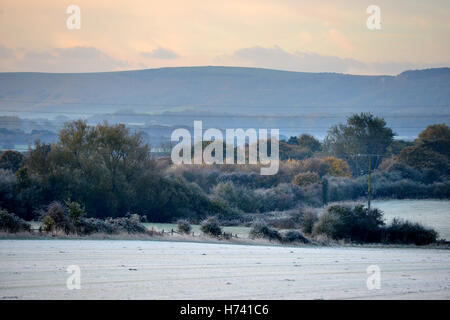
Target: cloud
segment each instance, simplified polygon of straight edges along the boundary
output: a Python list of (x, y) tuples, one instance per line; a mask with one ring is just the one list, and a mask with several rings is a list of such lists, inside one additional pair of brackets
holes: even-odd
[(258, 46), (236, 50), (232, 55), (223, 55), (216, 58), (215, 63), (224, 65), (245, 66), (284, 70), (306, 72), (330, 72), (343, 73), (381, 75), (395, 75), (410, 69), (419, 69), (437, 67), (441, 67), (449, 63), (435, 63), (431, 64), (427, 63), (395, 62), (364, 62), (349, 58), (342, 58), (335, 56), (320, 55), (316, 53), (296, 51), (292, 53), (288, 52), (277, 46), (267, 48)]
[(0, 59), (7, 59), (15, 57), (13, 50), (10, 49), (1, 45), (0, 46)]
[(142, 56), (147, 58), (160, 59), (175, 59), (179, 58), (179, 55), (178, 54), (171, 50), (160, 47), (157, 48), (150, 52), (145, 52), (141, 53)]
[(325, 56), (314, 53), (310, 53), (297, 51), (291, 54), (277, 46), (267, 48), (256, 46), (255, 47), (245, 48), (237, 50), (231, 55), (218, 57), (216, 60), (217, 63), (249, 65), (249, 66), (258, 67), (307, 72), (346, 72), (352, 68), (359, 68), (364, 67), (364, 64), (354, 59), (345, 59), (333, 56)]
[(76, 47), (64, 48), (58, 48), (51, 50), (42, 52), (28, 51), (21, 57), (17, 59), (16, 66), (20, 71), (64, 72), (97, 72), (119, 70), (129, 66), (127, 62), (113, 58), (94, 47), (82, 46), (74, 46)]

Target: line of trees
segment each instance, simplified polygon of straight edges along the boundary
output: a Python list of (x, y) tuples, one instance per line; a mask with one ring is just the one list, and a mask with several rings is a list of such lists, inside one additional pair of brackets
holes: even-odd
[(368, 158), (354, 156), (360, 154), (372, 155), (371, 164), (374, 197), (395, 198), (415, 197), (450, 198), (450, 128), (444, 124), (428, 126), (413, 143), (394, 140), (394, 134), (383, 119), (363, 113), (351, 116), (346, 123), (331, 127), (323, 144), (310, 135), (303, 135), (280, 142), (280, 168), (278, 174), (273, 176), (260, 176), (258, 165), (193, 165), (175, 166), (170, 163), (170, 159), (155, 158), (150, 155), (150, 149), (139, 133), (132, 132), (122, 124), (89, 126), (82, 120), (67, 123), (59, 133), (58, 142), (50, 144), (38, 142), (25, 154), (13, 151), (5, 151), (0, 156), (0, 207), (28, 220), (35, 218), (37, 213), (54, 201), (67, 202), (76, 202), (82, 205), (89, 217), (122, 217), (129, 213), (136, 213), (155, 222), (173, 221), (181, 217), (199, 221), (211, 214), (226, 218), (235, 218), (244, 213), (259, 213), (289, 210), (302, 205), (321, 206), (330, 201), (356, 199), (366, 195)]
[[(218, 212), (219, 206), (214, 204), (197, 186), (182, 179), (174, 179), (166, 177), (150, 154), (149, 146), (143, 142), (140, 133), (132, 133), (122, 124), (113, 125), (103, 124), (91, 127), (81, 120), (66, 124), (60, 132), (58, 142), (50, 145), (37, 141), (26, 157), (17, 165), (21, 157), (16, 153), (1, 156), (6, 170), (2, 170), (0, 176), (2, 188), (0, 206), (27, 219), (34, 218), (36, 211), (55, 200), (64, 201), (68, 199), (83, 204), (91, 217), (116, 217), (135, 212), (152, 217), (153, 221), (166, 221), (170, 217), (195, 215), (206, 215)], [(15, 158), (10, 162), (6, 158)]]

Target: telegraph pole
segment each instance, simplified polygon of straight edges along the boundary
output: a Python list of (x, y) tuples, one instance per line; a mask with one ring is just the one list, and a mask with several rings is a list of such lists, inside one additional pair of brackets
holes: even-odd
[(383, 155), (373, 154), (356, 154), (353, 156), (362, 157), (368, 157), (368, 181), (367, 179), (368, 184), (367, 188), (368, 192), (367, 196), (368, 198), (368, 208), (370, 211), (371, 203), (371, 157), (375, 156), (376, 157), (383, 157)]
[(368, 177), (368, 209), (370, 213), (371, 199), (371, 156), (369, 156), (369, 160)]

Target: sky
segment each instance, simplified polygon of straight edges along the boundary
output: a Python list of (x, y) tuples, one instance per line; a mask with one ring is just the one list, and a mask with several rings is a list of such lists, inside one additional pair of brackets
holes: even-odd
[[(98, 72), (167, 67), (212, 65), (256, 67), (308, 72), (333, 72), (357, 74), (398, 74), (405, 70), (450, 66), (450, 0), (373, 0), (369, 1), (359, 0), (304, 0), (163, 0), (69, 0), (0, 0), (0, 72)], [(370, 30), (366, 23), (371, 14), (366, 12), (369, 5), (377, 5), (380, 9), (381, 29)], [(80, 29), (69, 29), (66, 22), (73, 14), (65, 12), (71, 4), (80, 7)]]

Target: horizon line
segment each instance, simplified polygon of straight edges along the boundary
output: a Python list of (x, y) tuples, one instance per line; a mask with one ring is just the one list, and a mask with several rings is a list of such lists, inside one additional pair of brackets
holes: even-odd
[(424, 71), (442, 69), (450, 69), (450, 67), (445, 66), (439, 67), (428, 68), (418, 69), (406, 69), (399, 73), (394, 75), (383, 74), (377, 75), (358, 74), (338, 72), (329, 72), (325, 71), (321, 72), (312, 72), (298, 71), (288, 70), (269, 68), (259, 67), (237, 66), (213, 65), (203, 65), (199, 66), (178, 66), (172, 67), (172, 66), (152, 68), (136, 69), (122, 70), (104, 71), (82, 72), (57, 72), (35, 71), (0, 71), (0, 74), (41, 74), (64, 75), (96, 74), (137, 72), (144, 71), (153, 71), (167, 69), (184, 69), (193, 68), (191, 69), (199, 68), (216, 68), (239, 69), (249, 69), (269, 71), (292, 73), (315, 74), (333, 74), (353, 76), (368, 77), (395, 77), (400, 75), (406, 72), (415, 71)]

